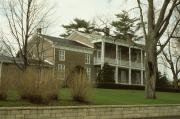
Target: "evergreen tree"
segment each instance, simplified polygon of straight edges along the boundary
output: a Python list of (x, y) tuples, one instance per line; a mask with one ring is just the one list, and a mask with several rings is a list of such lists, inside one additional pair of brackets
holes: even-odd
[(132, 20), (129, 16), (128, 12), (124, 11), (121, 12), (123, 13), (117, 14), (116, 15), (117, 21), (113, 21), (112, 24), (112, 25), (115, 29), (114, 34), (115, 32), (115, 38), (117, 39), (121, 39), (126, 40), (130, 37), (138, 37), (136, 36), (135, 36), (135, 32), (137, 29), (135, 31), (135, 22), (139, 19), (133, 18)]
[(71, 23), (67, 25), (62, 25), (63, 27), (66, 31), (66, 33), (59, 35), (62, 37), (66, 37), (70, 35), (73, 31), (77, 31), (85, 33), (92, 33), (93, 29), (94, 29), (94, 25), (88, 21), (87, 21), (83, 19), (75, 18), (72, 23)]
[(115, 82), (114, 79), (114, 74), (113, 67), (112, 67), (107, 63), (105, 63), (103, 67), (99, 72), (98, 74), (97, 81), (99, 83), (114, 83)]
[(166, 88), (170, 86), (170, 84), (166, 76), (167, 75), (164, 75), (160, 72), (157, 73), (157, 78), (156, 83), (157, 87)]

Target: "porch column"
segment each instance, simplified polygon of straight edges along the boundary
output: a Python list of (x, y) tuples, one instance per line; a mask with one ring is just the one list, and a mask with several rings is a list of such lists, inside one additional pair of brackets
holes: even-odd
[(115, 82), (117, 85), (118, 81), (118, 66), (116, 66), (115, 69)]
[(129, 46), (129, 65), (131, 68), (131, 48)]
[(132, 83), (132, 82), (131, 79), (132, 81), (131, 76), (131, 48), (129, 46), (129, 85), (133, 84)]
[(105, 54), (105, 43), (106, 42), (102, 41), (101, 48), (101, 70), (103, 68), (104, 64), (105, 60), (104, 62)]
[(141, 70), (141, 85), (144, 85), (143, 78), (143, 70)]
[(1, 62), (0, 65), (0, 85), (1, 87), (2, 79), (2, 68), (3, 62)]
[(119, 49), (119, 55), (118, 62), (121, 66), (121, 47), (119, 47), (118, 51)]
[(132, 83), (131, 78), (131, 68), (129, 68), (129, 85), (133, 84)]
[(118, 45), (116, 43), (116, 64), (119, 65), (119, 59), (118, 61), (119, 57), (118, 50)]
[(143, 52), (141, 48), (141, 68), (143, 68)]

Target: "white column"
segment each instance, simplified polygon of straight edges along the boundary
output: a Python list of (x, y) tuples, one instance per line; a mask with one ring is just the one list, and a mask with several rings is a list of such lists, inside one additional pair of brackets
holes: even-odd
[(132, 83), (131, 78), (131, 68), (129, 68), (129, 85), (133, 84)]
[(129, 46), (129, 65), (131, 68), (131, 48)]
[(119, 60), (117, 59), (119, 59), (118, 46), (116, 43), (116, 62), (118, 66), (119, 62), (118, 64)]
[(131, 48), (129, 46), (129, 85), (133, 84), (132, 83), (132, 82), (131, 79), (132, 81), (131, 76)]
[(141, 85), (144, 85), (143, 78), (143, 70), (141, 70)]
[(106, 42), (102, 41), (101, 48), (101, 70), (103, 68), (104, 64), (105, 60), (104, 62), (105, 58), (104, 60), (105, 56), (105, 43)]
[(120, 46), (118, 50), (120, 51), (118, 52), (119, 54), (118, 62), (121, 66), (121, 48)]
[(143, 68), (143, 51), (141, 49), (141, 68)]
[(2, 75), (2, 68), (3, 62), (1, 62), (0, 65), (0, 85), (1, 87), (2, 79), (2, 77), (1, 79)]
[(115, 74), (115, 82), (117, 85), (118, 81), (118, 67), (119, 63), (117, 62), (119, 62), (118, 58), (119, 58), (118, 54), (119, 56), (118, 51), (118, 45), (116, 43), (116, 61)]
[(118, 66), (116, 66), (115, 69), (115, 82), (117, 85), (118, 81)]

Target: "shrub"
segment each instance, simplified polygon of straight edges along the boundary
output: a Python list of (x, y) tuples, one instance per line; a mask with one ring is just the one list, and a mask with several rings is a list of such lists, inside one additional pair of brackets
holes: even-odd
[(7, 90), (2, 87), (2, 84), (0, 87), (0, 100), (6, 100), (7, 96)]
[(170, 84), (167, 77), (165, 76), (167, 75), (164, 75), (160, 72), (157, 73), (156, 87), (159, 88), (166, 88), (170, 87)]
[(7, 95), (8, 87), (7, 82), (8, 81), (4, 80), (5, 79), (1, 77), (0, 82), (0, 100), (6, 100), (7, 99)]
[(73, 100), (81, 102), (89, 102), (89, 99), (92, 86), (90, 80), (89, 81), (86, 73), (86, 72), (84, 68), (80, 66), (76, 66), (73, 70), (68, 77), (68, 85), (70, 89)]
[(33, 103), (48, 103), (52, 100), (58, 99), (58, 94), (60, 87), (60, 80), (54, 79), (53, 80), (53, 75), (50, 69), (49, 70), (45, 69), (41, 69), (35, 68), (36, 69), (29, 68), (31, 69), (26, 69), (26, 71), (23, 71), (21, 79), (20, 79), (17, 87), (18, 89), (19, 95), (20, 93), (21, 98), (29, 101)]
[(99, 71), (97, 79), (97, 83), (104, 83), (102, 82), (107, 83), (114, 83), (114, 74), (113, 67), (112, 67), (107, 63), (105, 63), (102, 69)]

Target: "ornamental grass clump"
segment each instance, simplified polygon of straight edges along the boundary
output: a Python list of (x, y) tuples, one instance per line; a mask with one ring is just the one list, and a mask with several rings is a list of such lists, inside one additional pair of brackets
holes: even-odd
[(46, 104), (52, 101), (53, 100), (57, 100), (58, 98), (58, 93), (60, 89), (60, 80), (54, 79), (51, 70), (45, 69), (40, 69), (36, 68), (34, 69), (30, 68), (32, 69), (28, 69), (25, 71), (23, 71), (23, 75), (20, 77), (22, 77), (19, 82), (17, 88), (18, 86), (18, 91), (22, 99), (27, 100), (33, 103), (40, 104)]
[(7, 98), (7, 88), (5, 83), (2, 82), (4, 81), (0, 81), (0, 100), (6, 100)]
[(0, 77), (0, 100), (6, 100), (7, 99), (7, 95), (8, 89), (9, 88), (7, 80), (4, 79), (4, 77)]
[(68, 85), (70, 89), (71, 93), (71, 95), (74, 101), (83, 102), (89, 102), (90, 93), (92, 89), (91, 81), (88, 79), (87, 74), (84, 68), (80, 66), (76, 66), (72, 72), (70, 74), (68, 78)]

